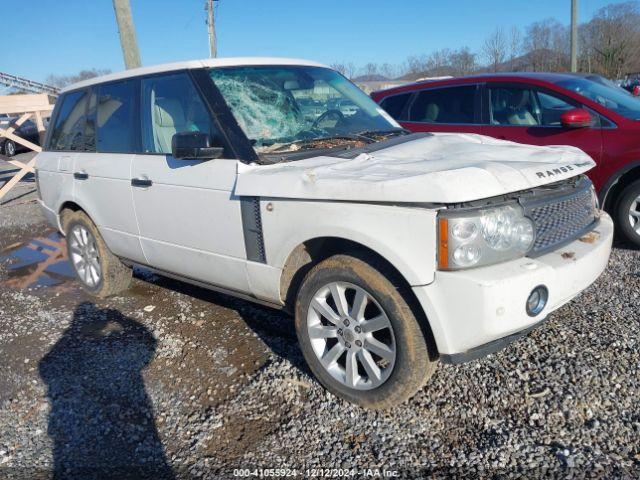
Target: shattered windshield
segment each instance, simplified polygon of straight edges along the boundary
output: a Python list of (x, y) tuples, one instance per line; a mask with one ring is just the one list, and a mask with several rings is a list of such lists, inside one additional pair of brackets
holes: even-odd
[(242, 66), (244, 67), (216, 68), (210, 70), (211, 77), (224, 98), (240, 126), (258, 153), (297, 151), (302, 148), (330, 148), (344, 142), (370, 143), (379, 139), (381, 135), (398, 133), (402, 131), (401, 127), (369, 97), (340, 74), (327, 68), (300, 66)]

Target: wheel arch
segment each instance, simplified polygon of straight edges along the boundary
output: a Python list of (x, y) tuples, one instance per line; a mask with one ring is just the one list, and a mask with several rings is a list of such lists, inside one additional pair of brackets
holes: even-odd
[(629, 163), (619, 170), (606, 181), (598, 196), (601, 205), (604, 210), (610, 213), (612, 213), (619, 195), (624, 189), (627, 186), (635, 181), (640, 180), (640, 159)]
[(64, 235), (65, 229), (65, 217), (68, 213), (72, 213), (77, 211), (81, 211), (88, 215), (85, 209), (82, 208), (79, 204), (71, 200), (67, 200), (62, 202), (58, 210), (58, 217), (59, 229)]
[(372, 260), (380, 265), (389, 278), (398, 288), (419, 322), (429, 346), (430, 355), (435, 359), (438, 355), (436, 342), (428, 319), (412, 289), (410, 284), (402, 273), (391, 261), (371, 247), (356, 241), (336, 236), (325, 236), (308, 239), (299, 244), (290, 252), (285, 261), (280, 278), (280, 296), (285, 306), (285, 310), (291, 313), (295, 311), (295, 299), (306, 275), (313, 267), (322, 261), (334, 255), (341, 254), (347, 254), (371, 263)]

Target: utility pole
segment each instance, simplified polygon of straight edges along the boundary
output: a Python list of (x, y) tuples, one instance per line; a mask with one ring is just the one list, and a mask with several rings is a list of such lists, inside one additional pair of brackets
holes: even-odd
[(216, 34), (215, 31), (214, 6), (214, 0), (206, 0), (207, 18), (208, 31), (209, 41), (209, 48), (210, 58), (216, 58), (217, 56)]
[(113, 0), (114, 9), (118, 26), (120, 40), (124, 58), (126, 69), (136, 68), (141, 66), (140, 54), (138, 48), (135, 30), (133, 22), (129, 0)]
[(577, 30), (578, 26), (577, 25), (578, 0), (571, 0), (571, 72), (577, 72), (578, 68), (577, 63), (577, 42), (578, 44)]

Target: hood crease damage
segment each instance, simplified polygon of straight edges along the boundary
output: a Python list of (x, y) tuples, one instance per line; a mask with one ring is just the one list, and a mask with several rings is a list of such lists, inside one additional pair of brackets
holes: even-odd
[(552, 183), (584, 173), (595, 166), (595, 162), (580, 149), (569, 146), (531, 146), (473, 134), (436, 133), (432, 135), (370, 153), (363, 153), (352, 159), (324, 156), (273, 165), (239, 165), (235, 194), (245, 196), (352, 201), (456, 203), (482, 199)]

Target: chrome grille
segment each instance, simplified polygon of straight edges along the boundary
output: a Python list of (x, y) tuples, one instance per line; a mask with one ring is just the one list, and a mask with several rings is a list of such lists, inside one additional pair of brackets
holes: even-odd
[(564, 195), (554, 197), (546, 201), (539, 201), (531, 202), (528, 206), (526, 201), (522, 202), (525, 209), (525, 214), (535, 223), (536, 238), (530, 254), (539, 254), (576, 238), (592, 225), (596, 219), (597, 213), (595, 208), (591, 191), (591, 182), (584, 180), (577, 186), (572, 188)]

